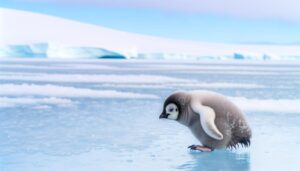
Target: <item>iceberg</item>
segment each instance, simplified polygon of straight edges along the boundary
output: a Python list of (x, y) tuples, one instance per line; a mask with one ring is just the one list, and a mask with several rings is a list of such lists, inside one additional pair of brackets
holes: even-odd
[(93, 59), (98, 58), (103, 58), (120, 59), (124, 59), (127, 58), (123, 55), (119, 53), (107, 50), (102, 48), (90, 47), (75, 47), (71, 46), (55, 45), (51, 45), (50, 43), (50, 45), (46, 52), (48, 58), (89, 58)]
[(45, 53), (47, 50), (49, 45), (47, 44), (49, 43), (36, 43), (34, 44), (30, 44), (29, 46), (31, 49), (32, 53), (39, 57), (45, 57), (48, 55)]
[(48, 48), (48, 44), (46, 43), (38, 43), (34, 44), (16, 44), (0, 46), (0, 56), (1, 58), (12, 57), (23, 57), (27, 58), (37, 57), (41, 58), (47, 57), (47, 56), (46, 52)]
[(276, 55), (265, 53), (257, 53), (241, 52), (237, 52), (233, 54), (233, 59), (242, 60), (277, 60), (284, 59), (284, 57), (282, 58)]
[(10, 45), (0, 46), (0, 58), (11, 58), (15, 57), (24, 58), (47, 58), (80, 59), (98, 59), (102, 58), (119, 59), (143, 59), (166, 60), (230, 60), (300, 60), (300, 55), (288, 56), (280, 56), (269, 53), (241, 52), (233, 52), (232, 54), (224, 55), (205, 55), (201, 54), (181, 53), (155, 52), (143, 53), (137, 53), (139, 52), (130, 53), (125, 51), (121, 52), (117, 52), (103, 48), (98, 47), (82, 46), (78, 46), (62, 44), (54, 43), (35, 43), (31, 44), (14, 44)]
[(8, 45), (0, 47), (0, 56), (1, 58), (10, 57), (46, 57), (45, 51), (42, 51), (39, 46), (41, 45), (34, 46), (28, 45)]
[(3, 58), (19, 57), (24, 58), (82, 58), (86, 59), (91, 58), (89, 59), (102, 58), (111, 58), (122, 59), (126, 58), (124, 55), (111, 51), (102, 48), (90, 47), (78, 47), (62, 45), (56, 45), (45, 43), (35, 43), (37, 44), (19, 45), (8, 45), (0, 47), (0, 57)]
[(230, 59), (237, 60), (264, 60), (262, 61), (269, 60), (300, 60), (300, 55), (277, 55), (269, 53), (260, 53), (242, 52), (235, 52)]

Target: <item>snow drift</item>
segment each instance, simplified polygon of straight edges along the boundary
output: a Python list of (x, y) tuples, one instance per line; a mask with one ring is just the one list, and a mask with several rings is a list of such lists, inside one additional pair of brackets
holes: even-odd
[(36, 57), (59, 58), (128, 58), (157, 59), (216, 59), (221, 60), (225, 59), (256, 60), (295, 59), (300, 59), (300, 45), (252, 45), (230, 44), (223, 44), (187, 41), (148, 36), (109, 29), (104, 27), (73, 21), (47, 15), (9, 9), (0, 8), (0, 57)]

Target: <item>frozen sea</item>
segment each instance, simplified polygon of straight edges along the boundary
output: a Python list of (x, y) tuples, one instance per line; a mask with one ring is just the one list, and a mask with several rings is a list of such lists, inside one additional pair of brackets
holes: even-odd
[[(221, 62), (132, 60), (59, 60), (31, 59), (5, 60), (1, 59), (0, 67), (0, 171), (122, 171), (126, 170), (151, 171), (155, 170), (212, 171), (283, 170), (296, 171), (300, 170), (300, 62)], [(252, 142), (250, 148), (240, 148), (233, 150), (216, 150), (211, 153), (205, 153), (190, 151), (187, 146), (198, 143), (187, 128), (173, 121), (162, 120), (158, 119), (165, 96), (177, 90), (194, 90), (196, 89), (212, 90), (226, 95), (244, 111), (253, 131)]]

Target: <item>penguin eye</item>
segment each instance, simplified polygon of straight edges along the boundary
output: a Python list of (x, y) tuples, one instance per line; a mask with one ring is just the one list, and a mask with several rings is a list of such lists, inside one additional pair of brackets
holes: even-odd
[(171, 107), (170, 112), (173, 112), (174, 109), (172, 108)]
[(178, 112), (178, 111), (177, 107), (175, 111)]

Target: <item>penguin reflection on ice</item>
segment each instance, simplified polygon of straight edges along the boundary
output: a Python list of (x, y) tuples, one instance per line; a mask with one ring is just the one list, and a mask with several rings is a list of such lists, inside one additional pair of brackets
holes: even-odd
[(202, 151), (211, 151), (215, 149), (230, 148), (234, 148), (239, 145), (246, 146), (250, 146), (251, 130), (246, 120), (244, 115), (239, 108), (230, 101), (224, 96), (215, 92), (205, 91), (192, 91), (188, 92), (176, 92), (170, 95), (165, 101), (163, 111), (159, 118), (175, 120), (189, 128), (193, 134), (201, 143), (201, 145), (193, 145), (189, 146), (190, 149)]

